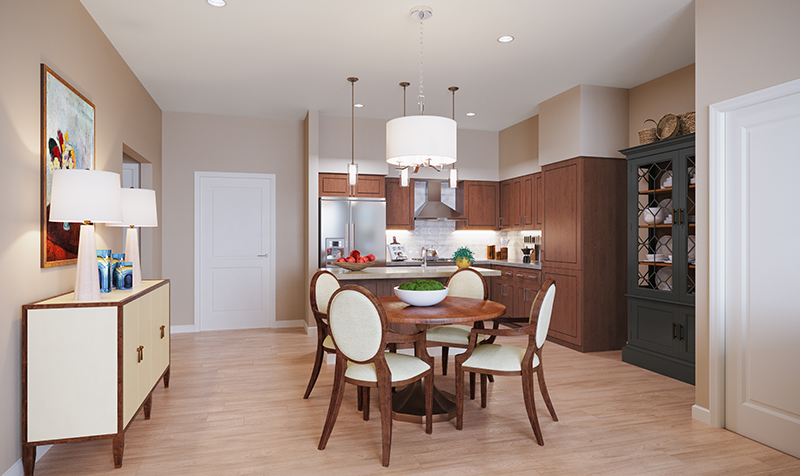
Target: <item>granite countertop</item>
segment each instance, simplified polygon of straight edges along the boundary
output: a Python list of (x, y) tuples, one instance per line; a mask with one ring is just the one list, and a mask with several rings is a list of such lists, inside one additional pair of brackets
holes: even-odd
[(542, 270), (541, 262), (523, 263), (520, 257), (519, 259), (501, 260), (477, 260), (472, 264), (475, 266), (479, 266), (494, 265), (516, 267), (520, 268)]
[[(375, 267), (367, 268), (361, 271), (348, 271), (342, 268), (327, 268), (327, 270), (333, 273), (340, 281), (345, 280), (395, 279), (413, 279), (436, 278), (446, 278), (453, 274), (458, 268), (457, 266), (430, 266), (423, 268), (420, 266), (410, 266), (408, 267)], [(478, 267), (474, 268), (486, 277), (501, 276), (501, 271)]]

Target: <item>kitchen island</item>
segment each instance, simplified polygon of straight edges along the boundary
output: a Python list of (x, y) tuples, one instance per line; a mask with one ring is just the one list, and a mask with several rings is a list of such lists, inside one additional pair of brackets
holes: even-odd
[[(326, 268), (337, 277), (343, 285), (350, 284), (357, 284), (364, 287), (377, 296), (393, 296), (393, 288), (399, 284), (417, 279), (432, 279), (444, 283), (459, 268), (455, 266), (415, 266), (413, 267), (377, 267), (367, 268), (361, 271), (348, 271), (341, 268)], [(473, 267), (485, 278), (501, 275), (500, 271), (481, 267)]]

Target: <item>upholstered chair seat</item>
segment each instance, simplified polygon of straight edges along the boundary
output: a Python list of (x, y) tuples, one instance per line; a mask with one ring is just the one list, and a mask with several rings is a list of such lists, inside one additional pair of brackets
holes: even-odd
[[(453, 324), (449, 325), (438, 326), (427, 330), (426, 339), (430, 342), (435, 342), (441, 344), (449, 344), (450, 347), (466, 348), (469, 343), (469, 338), (472, 327), (464, 325)], [(479, 342), (484, 340), (487, 336), (479, 335)], [(447, 366), (443, 362), (443, 367)]]
[[(522, 362), (526, 349), (513, 346), (493, 344), (478, 345), (468, 359), (464, 362), (463, 366), (475, 369), (481, 369), (486, 371), (507, 372), (520, 372), (522, 367)], [(534, 354), (532, 361), (532, 367), (539, 366), (539, 360), (538, 356)]]
[[(431, 367), (422, 360), (416, 357), (404, 354), (385, 352), (384, 357), (389, 368), (392, 383), (400, 382), (415, 378), (429, 371)], [(377, 382), (378, 378), (376, 369), (374, 364), (361, 364), (348, 362), (347, 369), (344, 376), (349, 379), (365, 382)]]

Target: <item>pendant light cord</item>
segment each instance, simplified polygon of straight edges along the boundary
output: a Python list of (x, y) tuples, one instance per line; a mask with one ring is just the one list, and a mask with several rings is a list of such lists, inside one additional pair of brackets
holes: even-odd
[(420, 111), (420, 115), (424, 115), (425, 97), (423, 93), (423, 61), (424, 57), (423, 50), (423, 24), (424, 14), (421, 10), (419, 13), (420, 21), (420, 55), (419, 78), (419, 91), (418, 102)]

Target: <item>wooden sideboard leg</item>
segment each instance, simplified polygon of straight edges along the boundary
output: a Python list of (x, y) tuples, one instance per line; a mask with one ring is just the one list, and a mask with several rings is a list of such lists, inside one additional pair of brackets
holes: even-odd
[(112, 447), (114, 463), (115, 468), (121, 468), (122, 464), (124, 449), (124, 433), (120, 433), (112, 438)]
[(27, 476), (33, 476), (37, 450), (36, 446), (23, 444), (22, 449), (22, 460), (24, 475)]
[(145, 420), (149, 420), (151, 415), (152, 403), (152, 392), (147, 398), (144, 403), (143, 407), (144, 413), (144, 418)]
[(163, 381), (164, 385), (165, 388), (169, 388), (169, 384), (170, 376), (171, 366), (168, 366), (166, 371), (163, 377)]

